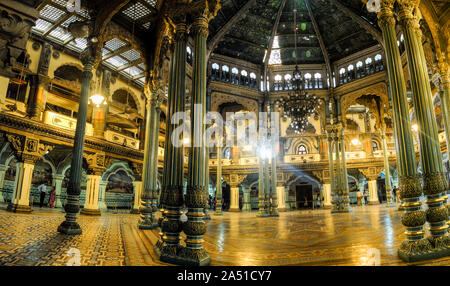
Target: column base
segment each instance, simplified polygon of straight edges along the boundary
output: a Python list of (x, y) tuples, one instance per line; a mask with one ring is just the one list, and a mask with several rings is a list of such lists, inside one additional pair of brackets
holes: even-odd
[(7, 211), (11, 212), (20, 213), (30, 213), (32, 212), (32, 208), (30, 206), (24, 205), (13, 204), (9, 203), (7, 207)]
[(389, 203), (391, 204), (386, 203), (386, 207), (390, 208), (395, 207), (396, 207), (396, 204), (394, 203)]
[(278, 212), (287, 212), (288, 210), (289, 209), (283, 208), (278, 208)]
[(378, 205), (381, 204), (377, 201), (369, 201), (368, 205)]
[(91, 209), (83, 208), (80, 213), (80, 214), (92, 216), (101, 216), (101, 214), (100, 210), (96, 209)]
[(221, 211), (216, 211), (214, 214), (218, 216), (222, 216), (223, 214), (223, 212)]
[(77, 235), (82, 234), (82, 230), (78, 224), (78, 223), (75, 222), (71, 223), (64, 221), (58, 228), (58, 232), (69, 235)]
[(261, 214), (259, 212), (256, 216), (256, 217), (265, 218), (263, 217), (268, 217), (269, 215), (265, 213)]
[(132, 209), (130, 212), (130, 214), (139, 214), (139, 209)]
[(401, 249), (398, 250), (398, 257), (402, 260), (406, 262), (414, 262), (440, 258), (448, 256), (450, 256), (450, 248), (442, 248), (444, 249), (439, 249), (428, 251), (423, 253), (415, 254), (409, 254), (403, 250)]
[(139, 222), (138, 223), (138, 228), (142, 230), (152, 230), (158, 227), (158, 224), (156, 223), (146, 224)]
[(176, 260), (178, 261), (174, 263), (179, 265), (186, 266), (207, 266), (211, 263), (211, 259), (207, 252), (203, 249), (197, 249), (183, 248), (177, 253), (179, 254)]
[(229, 212), (240, 212), (242, 211), (238, 208), (231, 208), (230, 207)]
[(325, 205), (324, 204), (323, 209), (332, 209), (332, 205)]

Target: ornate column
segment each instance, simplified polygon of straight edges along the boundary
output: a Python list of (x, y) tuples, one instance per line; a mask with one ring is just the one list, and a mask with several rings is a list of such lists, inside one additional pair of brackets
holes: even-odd
[(395, 21), (393, 11), (394, 0), (381, 0), (381, 12), (378, 13), (379, 25), (382, 31), (384, 42), (387, 69), (393, 104), (394, 123), (397, 142), (398, 171), (399, 175), (401, 197), (404, 203), (405, 213), (402, 219), (402, 223), (406, 226), (406, 232), (407, 240), (403, 242), (398, 251), (399, 257), (406, 261), (411, 261), (423, 259), (428, 252), (431, 251), (431, 245), (428, 240), (424, 239), (423, 225), (427, 222), (425, 213), (422, 209), (422, 205), (420, 198), (422, 191), (419, 178), (417, 172), (416, 160), (409, 116), (406, 87), (400, 55), (398, 48), (395, 27)]
[[(183, 178), (184, 166), (183, 147), (177, 147), (177, 142), (172, 142), (172, 134), (175, 128), (173, 124), (168, 123), (166, 128), (164, 159), (163, 186), (160, 199), (161, 204), (164, 209), (163, 219), (161, 223), (162, 241), (158, 243), (160, 254), (160, 260), (172, 263), (178, 263), (177, 256), (181, 246), (179, 242), (182, 229), (182, 225), (180, 219), (181, 214), (180, 210), (183, 204)], [(167, 112), (168, 122), (178, 112), (184, 112), (185, 106), (185, 96), (186, 86), (185, 82), (186, 76), (186, 55), (187, 27), (184, 20), (177, 20), (174, 44), (175, 46), (172, 54), (169, 78), (169, 92)]]
[(340, 131), (341, 148), (342, 158), (342, 178), (343, 176), (342, 183), (342, 198), (344, 206), (344, 210), (349, 211), (350, 211), (350, 201), (349, 197), (348, 178), (347, 167), (346, 163), (345, 142), (344, 131), (344, 127), (342, 127)]
[(418, 19), (412, 14), (418, 7), (420, 1), (416, 0), (398, 0), (399, 10), (397, 14), (404, 37), (410, 75), (410, 79), (417, 121), (419, 127), (420, 153), (423, 172), (423, 191), (427, 198), (428, 209), (425, 214), (430, 225), (430, 231), (432, 236), (430, 240), (432, 245), (436, 251), (442, 253), (446, 251), (450, 245), (450, 240), (447, 233), (448, 226), (446, 223), (448, 216), (447, 208), (444, 204), (448, 187), (448, 183), (443, 171), (442, 156), (440, 146), (429, 78), (421, 40), (422, 36)]
[(343, 188), (343, 179), (341, 167), (342, 167), (340, 157), (340, 148), (339, 131), (342, 127), (340, 123), (333, 125), (334, 144), (335, 148), (336, 172), (336, 177), (335, 198), (333, 202), (333, 207), (331, 213), (348, 212), (348, 208), (345, 208), (345, 203), (343, 195), (345, 191)]
[(80, 214), (91, 215), (101, 215), (98, 202), (99, 200), (100, 184), (102, 171), (98, 172), (94, 172), (88, 175), (87, 174), (86, 196), (85, 203), (83, 208)]
[(62, 184), (65, 177), (63, 174), (52, 174), (53, 182), (53, 186), (55, 187), (56, 199), (55, 203), (55, 207), (58, 208), (63, 206), (62, 197), (61, 199)]
[(331, 196), (332, 192), (331, 181), (324, 180), (323, 189), (323, 193), (324, 199), (323, 203), (324, 205), (324, 209), (328, 209), (332, 208), (332, 198)]
[(449, 73), (448, 62), (445, 60), (443, 54), (440, 58), (438, 63), (440, 75), (440, 80), (438, 84), (440, 97), (441, 101), (441, 106), (445, 132), (446, 136), (447, 148), (447, 157), (450, 161), (450, 78)]
[(217, 164), (216, 185), (216, 209), (215, 214), (218, 215), (222, 215), (222, 164), (222, 148), (219, 144), (217, 147)]
[(385, 181), (387, 200), (386, 206), (389, 207), (393, 207), (395, 206), (392, 189), (390, 177), (390, 169), (388, 157), (388, 153), (386, 139), (386, 127), (384, 123), (382, 123), (383, 125), (381, 129), (382, 144), (383, 152), (384, 163), (385, 173)]
[[(76, 216), (79, 211), (79, 199), (81, 191), (81, 180), (84, 146), (86, 123), (91, 80), (93, 76), (92, 71), (96, 61), (96, 49), (89, 45), (88, 46), (82, 55), (82, 61), (84, 68), (82, 75), (82, 85), (75, 133), (69, 181), (67, 191), (67, 202), (65, 206), (66, 215), (65, 220), (58, 228), (58, 232), (65, 234), (73, 235), (83, 233), (79, 225), (76, 221)], [(86, 41), (91, 42), (90, 37)]]
[(154, 214), (157, 210), (157, 205), (155, 205), (155, 201), (157, 198), (157, 188), (158, 158), (158, 145), (160, 114), (160, 106), (162, 98), (158, 93), (159, 91), (153, 82), (150, 82), (146, 90), (147, 101), (146, 106), (146, 134), (144, 152), (144, 161), (142, 173), (142, 182), (141, 205), (139, 209), (140, 217), (138, 224), (139, 229), (153, 229), (158, 225)]
[(205, 183), (207, 152), (206, 144), (203, 139), (206, 129), (203, 120), (206, 113), (206, 103), (207, 92), (206, 88), (207, 80), (207, 44), (209, 16), (210, 18), (208, 7), (202, 7), (202, 10), (194, 12), (195, 16), (191, 29), (194, 41), (194, 52), (192, 78), (191, 128), (191, 146), (189, 154), (189, 164), (188, 168), (189, 172), (187, 190), (185, 200), (185, 204), (188, 210), (187, 215), (188, 221), (183, 224), (183, 230), (186, 235), (185, 242), (187, 246), (180, 251), (180, 256), (183, 265), (194, 265), (201, 266), (210, 264), (210, 257), (204, 249), (202, 244), (203, 242), (202, 236), (206, 233), (206, 224), (204, 220), (204, 213), (203, 209), (207, 206), (208, 200)]
[(51, 59), (52, 51), (53, 47), (48, 43), (43, 43), (41, 53), (38, 66), (37, 75), (32, 77), (32, 82), (29, 96), (28, 101), (27, 112), (30, 117), (35, 120), (39, 121), (42, 119), (42, 115), (45, 110), (46, 101), (47, 101), (48, 77), (48, 71)]
[(33, 172), (35, 163), (43, 157), (47, 152), (52, 150), (53, 146), (48, 145), (41, 143), (39, 139), (17, 135), (7, 134), (6, 136), (12, 147), (16, 152), (17, 161), (16, 168), (15, 187), (11, 201), (6, 210), (13, 212), (19, 212), (28, 213), (32, 211), (29, 199)]
[(281, 172), (278, 176), (276, 184), (276, 191), (278, 199), (277, 201), (278, 203), (278, 211), (280, 212), (284, 212), (288, 210), (288, 208), (286, 204), (287, 197), (286, 196), (286, 191), (284, 183), (285, 183), (284, 176), (283, 172), (282, 174)]
[[(271, 170), (271, 202), (269, 211), (271, 216), (275, 217), (279, 216), (278, 211), (278, 205), (277, 198), (278, 194), (277, 185), (277, 162), (279, 146), (278, 145), (278, 138), (273, 138), (274, 134), (273, 135), (271, 131), (271, 137), (270, 144), (272, 147)], [(272, 118), (272, 116), (276, 116), (273, 113), (275, 112), (274, 105), (275, 105), (273, 101), (270, 106), (271, 115), (271, 125), (277, 121)], [(270, 126), (271, 130), (279, 130), (281, 126), (274, 126), (276, 127)]]
[[(259, 196), (258, 212), (257, 217), (267, 217), (268, 215), (265, 202), (266, 192), (268, 192), (265, 187), (264, 174), (264, 160), (261, 156), (261, 154), (259, 154), (258, 159), (258, 198)], [(264, 136), (262, 130), (262, 126), (259, 126), (259, 132), (258, 136), (259, 146), (262, 146), (264, 143)], [(265, 112), (264, 111), (264, 105), (262, 101), (259, 101), (259, 108), (260, 112)], [(260, 121), (259, 119), (260, 123), (259, 125), (261, 125), (261, 118)], [(261, 113), (260, 114), (259, 116), (261, 116)]]
[(4, 165), (0, 165), (0, 202), (4, 202), (5, 201), (3, 197), (3, 193), (4, 181), (7, 169), (8, 169), (8, 166)]
[(252, 210), (251, 207), (251, 189), (247, 187), (243, 188), (243, 204), (242, 211), (246, 211), (248, 212)]
[(102, 212), (102, 210), (106, 211), (107, 210), (106, 199), (106, 188), (108, 184), (108, 182), (106, 181), (101, 181), (100, 184), (100, 189), (99, 204), (99, 208)]
[(134, 198), (132, 210), (131, 209), (130, 213), (135, 214), (139, 214), (139, 208), (141, 204), (142, 186), (142, 181), (133, 181), (133, 186)]
[(383, 168), (369, 167), (371, 168), (363, 169), (359, 169), (360, 172), (365, 176), (368, 181), (369, 195), (370, 199), (369, 200), (369, 205), (377, 205), (379, 204), (379, 200), (377, 190), (377, 179)]
[(226, 175), (224, 176), (227, 182), (230, 186), (230, 212), (240, 212), (239, 205), (239, 186), (244, 180), (247, 176), (247, 175), (232, 174), (230, 175)]
[(100, 187), (101, 177), (103, 173), (112, 162), (111, 158), (106, 157), (104, 153), (96, 153), (92, 154), (85, 154), (85, 157), (88, 164), (87, 176), (86, 193), (85, 204), (81, 212), (82, 214), (89, 215), (101, 215), (99, 208), (99, 201)]
[(264, 206), (266, 214), (269, 216), (271, 215), (270, 208), (271, 210), (271, 199), (270, 201), (272, 189), (271, 188), (270, 178), (269, 165), (269, 158), (265, 158), (263, 161), (264, 165), (263, 166), (263, 177), (265, 193), (264, 200)]

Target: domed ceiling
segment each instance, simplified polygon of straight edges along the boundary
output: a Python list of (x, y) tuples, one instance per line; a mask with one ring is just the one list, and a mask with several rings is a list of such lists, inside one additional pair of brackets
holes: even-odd
[[(222, 0), (222, 8), (210, 24), (209, 44), (214, 54), (218, 54), (248, 61), (257, 64), (262, 64), (268, 56), (266, 51), (275, 51), (279, 56), (283, 65), (295, 64), (295, 51), (298, 55), (299, 63), (326, 63), (326, 56), (332, 62), (364, 49), (378, 44), (377, 36), (379, 40), (382, 34), (377, 25), (376, 14), (368, 12), (364, 3), (360, 0)], [(294, 29), (294, 9), (296, 9), (297, 43), (297, 50), (295, 50)]]

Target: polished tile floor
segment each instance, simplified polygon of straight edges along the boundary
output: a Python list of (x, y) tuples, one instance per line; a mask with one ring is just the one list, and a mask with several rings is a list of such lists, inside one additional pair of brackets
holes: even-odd
[[(397, 258), (396, 249), (404, 238), (404, 230), (400, 222), (401, 213), (394, 208), (380, 206), (355, 207), (350, 214), (331, 214), (329, 210), (301, 211), (281, 213), (279, 218), (256, 218), (256, 213), (226, 213), (222, 216), (216, 216), (211, 212), (212, 220), (208, 222), (208, 231), (205, 237), (205, 247), (211, 256), (213, 265), (367, 265), (375, 252), (380, 253), (380, 265), (407, 265)], [(138, 216), (129, 214), (104, 214), (100, 217), (79, 216), (78, 220), (83, 230), (83, 234), (78, 236), (66, 236), (56, 232), (57, 227), (64, 218), (64, 214), (59, 210), (37, 209), (31, 214), (15, 214), (4, 211), (5, 206), (0, 204), (0, 265), (59, 265), (76, 264), (74, 257), (78, 256), (80, 265), (165, 265), (157, 260), (152, 250), (152, 237), (154, 241), (157, 232), (137, 230)], [(416, 264), (425, 265), (450, 265), (450, 257)], [(69, 256), (70, 251), (76, 255)]]

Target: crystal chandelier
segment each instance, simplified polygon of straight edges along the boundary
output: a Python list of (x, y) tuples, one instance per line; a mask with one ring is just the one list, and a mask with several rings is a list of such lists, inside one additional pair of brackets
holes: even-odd
[(314, 95), (310, 96), (304, 89), (303, 78), (297, 64), (297, 39), (296, 16), (296, 11), (294, 8), (294, 24), (295, 46), (295, 55), (296, 65), (294, 70), (292, 79), (293, 81), (293, 93), (289, 92), (287, 97), (280, 97), (276, 102), (277, 107), (282, 109), (284, 119), (290, 118), (291, 122), (290, 126), (297, 135), (303, 132), (307, 126), (309, 117), (315, 113), (316, 109), (322, 102)]

